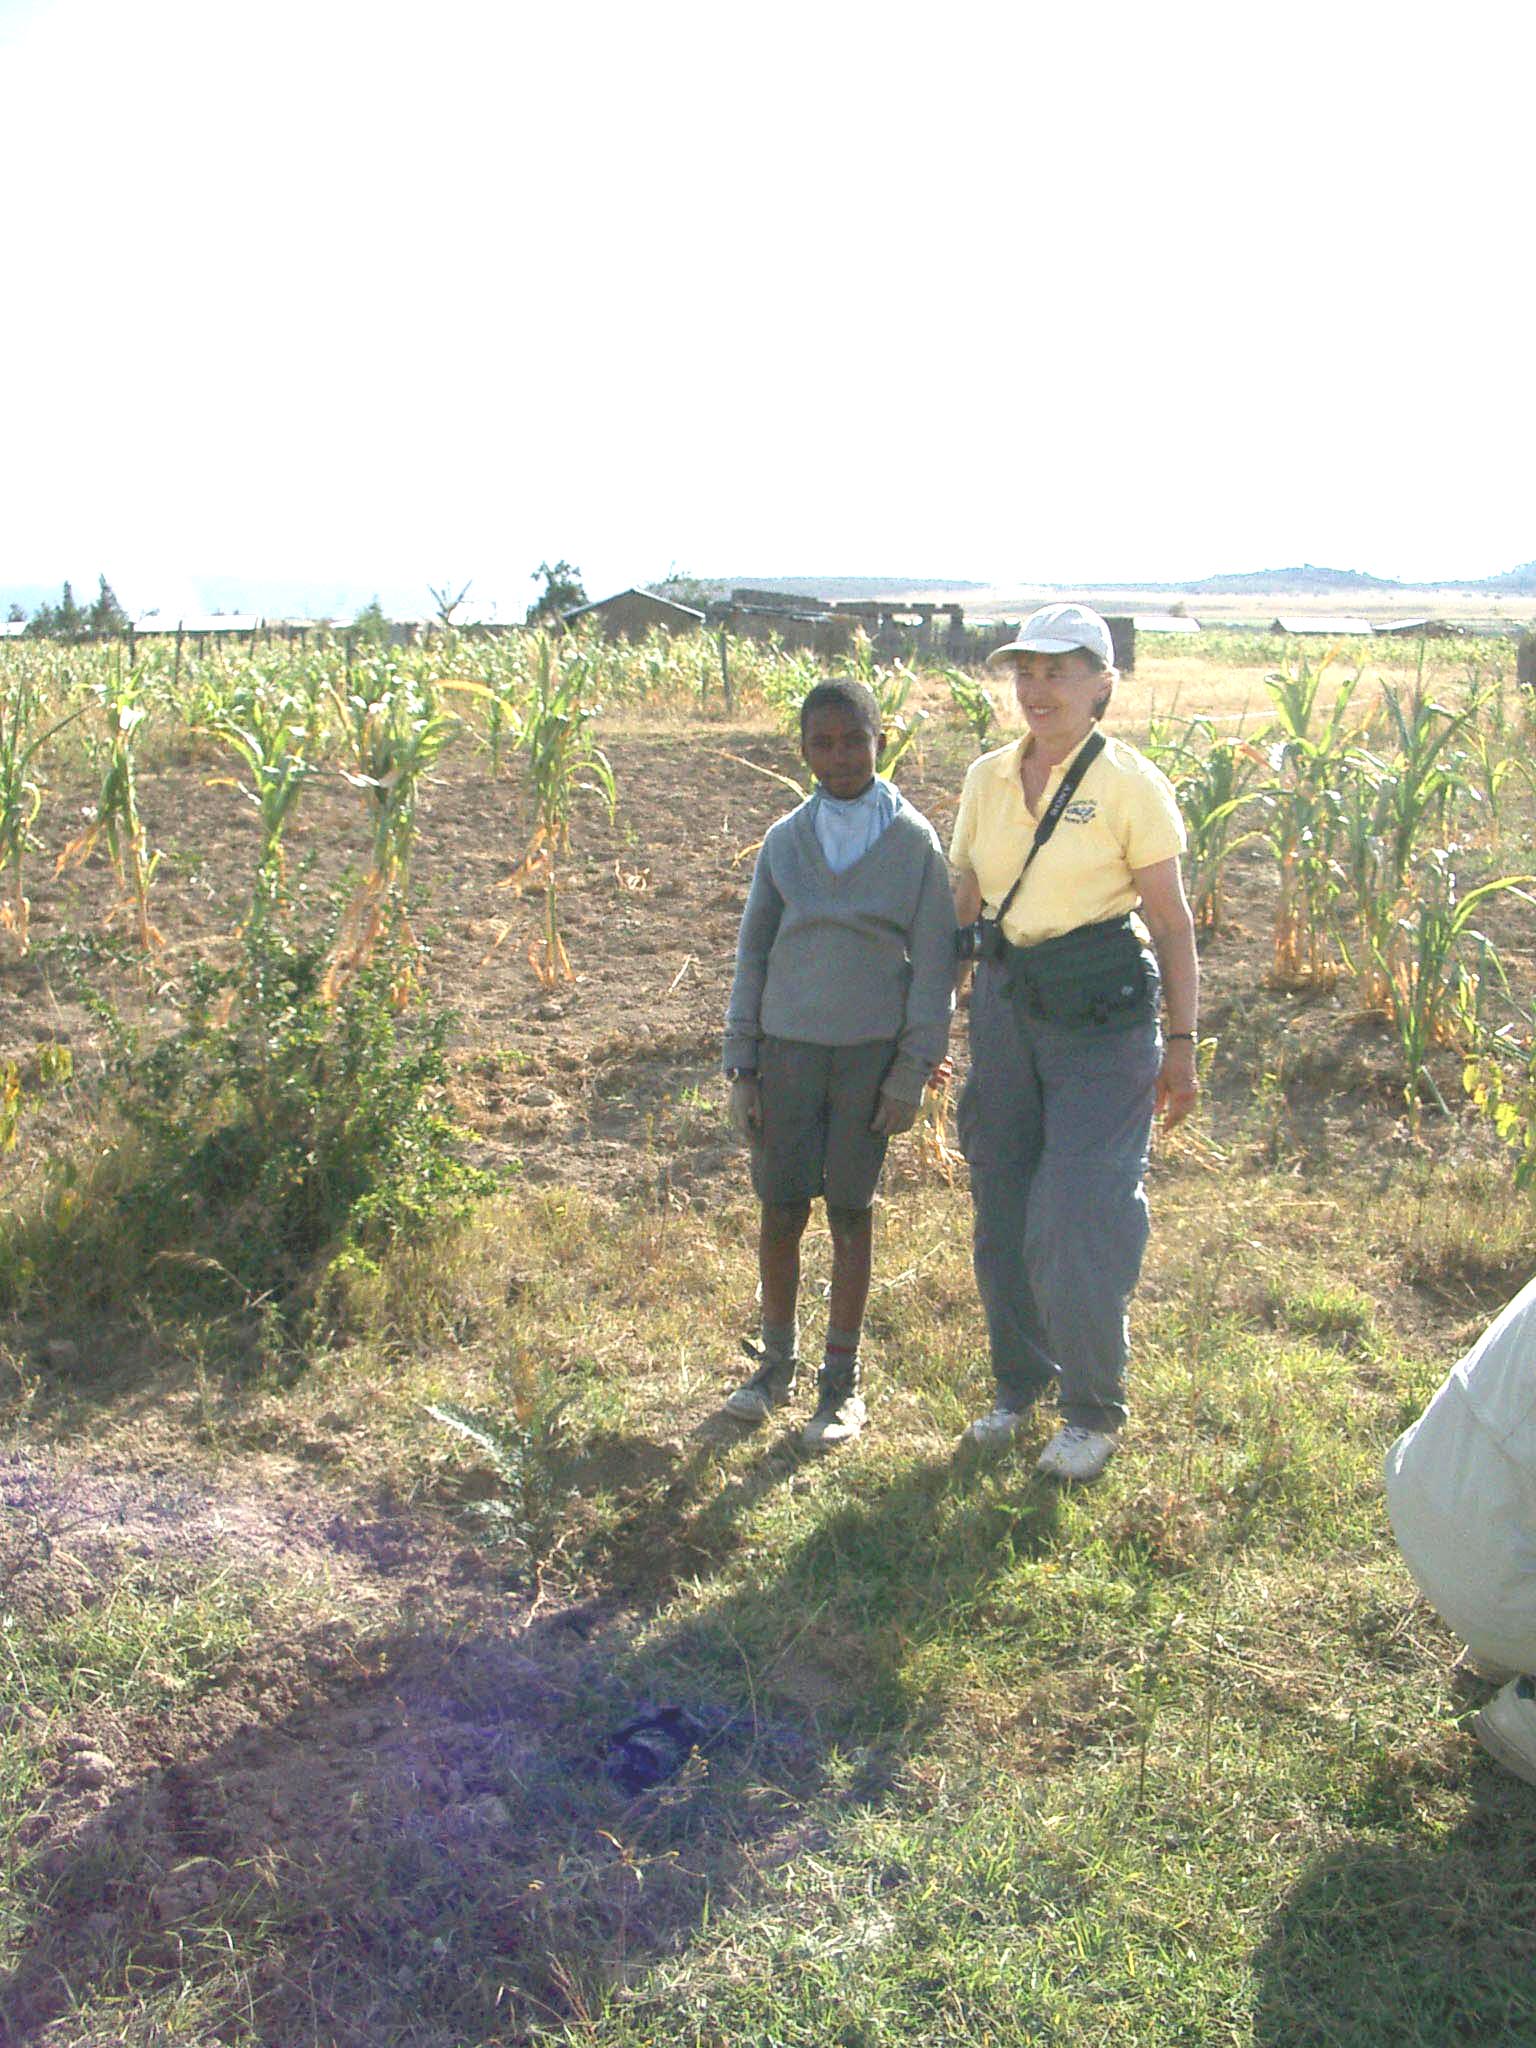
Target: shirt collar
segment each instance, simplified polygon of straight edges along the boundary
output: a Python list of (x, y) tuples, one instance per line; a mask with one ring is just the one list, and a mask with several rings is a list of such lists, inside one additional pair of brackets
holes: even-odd
[(856, 797), (845, 799), (835, 798), (818, 786), (814, 794), (816, 800), (829, 809), (833, 816), (848, 817), (863, 809), (876, 807), (895, 798), (898, 793), (894, 786), (878, 775), (872, 779), (869, 786)]
[[(996, 757), (995, 766), (999, 779), (1018, 783), (1023, 760), (1034, 744), (1034, 735), (1027, 733)], [(1061, 780), (1095, 731), (1099, 729), (1096, 720), (1082, 740), (1063, 761), (1052, 768), (1047, 778), (1046, 788), (1049, 789)]]

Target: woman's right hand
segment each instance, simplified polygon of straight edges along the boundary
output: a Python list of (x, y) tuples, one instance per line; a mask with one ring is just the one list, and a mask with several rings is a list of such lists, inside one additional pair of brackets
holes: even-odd
[(762, 1127), (760, 1083), (756, 1075), (739, 1075), (730, 1083), (729, 1116), (732, 1127), (741, 1142), (750, 1144)]

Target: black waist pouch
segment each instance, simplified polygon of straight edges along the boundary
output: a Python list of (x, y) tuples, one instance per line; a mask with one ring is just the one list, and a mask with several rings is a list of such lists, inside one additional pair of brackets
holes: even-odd
[(1006, 946), (1004, 970), (1012, 999), (1026, 1017), (1060, 1029), (1105, 1032), (1128, 1030), (1148, 1020), (1154, 1012), (1160, 982), (1155, 959), (1141, 943), (1128, 915), (1079, 928), (1028, 947)]

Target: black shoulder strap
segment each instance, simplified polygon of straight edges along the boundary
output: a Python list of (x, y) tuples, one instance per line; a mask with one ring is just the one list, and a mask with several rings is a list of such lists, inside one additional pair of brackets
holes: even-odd
[(1088, 768), (1105, 748), (1104, 734), (1096, 728), (1084, 742), (1038, 823), (1023, 869), (1003, 900), (996, 914), (996, 923), (1000, 925), (1019, 890), (1036, 855), (1051, 837), (1062, 814), (1071, 800)]

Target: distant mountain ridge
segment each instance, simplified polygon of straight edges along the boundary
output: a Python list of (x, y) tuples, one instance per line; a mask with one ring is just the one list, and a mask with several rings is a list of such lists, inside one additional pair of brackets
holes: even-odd
[[(1038, 589), (1092, 590), (1184, 596), (1267, 595), (1317, 596), (1442, 590), (1469, 593), (1536, 595), (1536, 564), (1536, 559), (1482, 579), (1419, 579), (1410, 583), (1364, 571), (1308, 564), (1241, 572), (1225, 572), (1186, 581), (1122, 579), (1107, 576), (1034, 586)], [(898, 596), (906, 592), (960, 592), (991, 587), (978, 582), (953, 579), (913, 579), (848, 576), (811, 577), (737, 576), (702, 579), (714, 588), (742, 587), (829, 600)]]
[(1303, 564), (1282, 569), (1216, 574), (1182, 587), (1192, 592), (1216, 595), (1268, 591), (1294, 592), (1298, 594), (1320, 595), (1349, 590), (1384, 590), (1404, 587), (1395, 579), (1384, 578), (1360, 571)]
[(1500, 574), (1473, 582), (1444, 586), (1466, 590), (1528, 594), (1536, 591), (1536, 560), (1531, 560)]
[(1410, 583), (1361, 571), (1305, 564), (1281, 568), (1218, 574), (1186, 582), (1119, 582), (1107, 579), (1093, 587), (1129, 591), (1217, 595), (1267, 594), (1328, 595), (1360, 592), (1445, 590), (1467, 593), (1536, 594), (1536, 559), (1501, 573), (1481, 579), (1420, 579)]

